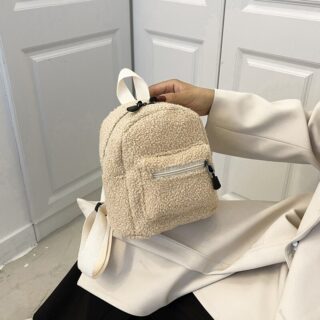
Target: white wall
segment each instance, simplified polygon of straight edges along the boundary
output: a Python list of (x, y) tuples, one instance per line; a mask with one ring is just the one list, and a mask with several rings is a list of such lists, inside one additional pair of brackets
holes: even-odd
[(19, 159), (17, 148), (11, 117), (6, 99), (4, 93), (3, 79), (0, 73), (0, 222), (0, 265), (7, 261), (16, 255), (33, 246), (36, 242), (34, 231), (31, 222), (29, 214), (25, 190)]

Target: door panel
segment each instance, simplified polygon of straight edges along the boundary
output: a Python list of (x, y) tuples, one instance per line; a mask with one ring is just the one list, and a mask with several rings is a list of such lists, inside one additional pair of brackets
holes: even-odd
[[(134, 62), (136, 72), (142, 75), (149, 85), (162, 81), (175, 78), (199, 86), (210, 88), (217, 87), (218, 79), (224, 8), (224, 0), (197, 1), (193, 0), (133, 0)], [(224, 158), (219, 154), (213, 153), (213, 158), (218, 176), (222, 171)], [(201, 117), (205, 126), (207, 117)]]
[[(320, 98), (320, 43), (315, 40), (315, 35), (320, 34), (320, 1), (235, 1), (227, 0), (226, 5), (219, 84), (219, 88), (248, 92), (254, 92), (271, 101), (290, 98), (297, 98), (301, 100), (306, 110), (311, 110)], [(304, 192), (313, 192), (319, 180), (319, 173), (309, 165), (290, 164), (240, 158), (231, 156), (225, 156), (224, 164), (223, 187), (222, 192), (245, 198), (278, 201), (289, 196)]]
[(4, 0), (0, 5), (1, 54), (6, 64), (7, 84), (7, 92), (10, 96), (10, 108), (14, 117), (15, 129), (32, 218), (39, 239), (70, 220), (80, 213), (75, 203), (76, 197), (99, 196), (97, 189), (101, 186), (101, 176), (98, 152), (98, 137), (101, 121), (118, 103), (115, 92), (118, 72), (124, 67), (131, 67), (130, 36), (130, 14), (129, 1), (89, 0), (43, 0), (15, 1)]
[(224, 1), (222, 0), (217, 1), (163, 0), (152, 0), (148, 1), (134, 0), (133, 6), (134, 54), (135, 58), (134, 62), (136, 71), (142, 75), (149, 84), (173, 78), (177, 78), (198, 85), (215, 87), (217, 83), (219, 64)]

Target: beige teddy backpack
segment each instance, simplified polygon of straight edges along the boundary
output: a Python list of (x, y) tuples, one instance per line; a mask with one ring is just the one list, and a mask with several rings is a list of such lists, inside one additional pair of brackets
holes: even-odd
[[(100, 274), (105, 267), (110, 254), (112, 237), (123, 239), (146, 239), (181, 225), (207, 218), (213, 215), (218, 203), (217, 189), (221, 186), (215, 174), (209, 142), (201, 119), (197, 113), (190, 109), (180, 105), (164, 102), (158, 102), (155, 97), (150, 97), (148, 86), (141, 77), (129, 69), (125, 68), (118, 73), (117, 96), (121, 104), (108, 114), (101, 124), (100, 130), (99, 151), (102, 174), (102, 200), (96, 204), (78, 198), (79, 205), (87, 218), (85, 223), (79, 252), (78, 265), (82, 271), (92, 276)], [(132, 77), (135, 89), (136, 99), (131, 94), (123, 79)], [(97, 257), (92, 258), (94, 250)], [(88, 260), (93, 262), (88, 267)]]

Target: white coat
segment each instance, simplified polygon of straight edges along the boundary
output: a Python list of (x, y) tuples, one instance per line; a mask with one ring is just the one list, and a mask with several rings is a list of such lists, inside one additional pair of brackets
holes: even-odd
[[(230, 201), (221, 199), (214, 215), (207, 219), (179, 227), (147, 240), (133, 240), (127, 242), (114, 238), (108, 268), (95, 280), (82, 273), (77, 285), (126, 312), (140, 316), (149, 314), (183, 295), (192, 292), (215, 320), (320, 320), (320, 182), (314, 193), (305, 193), (277, 202), (242, 200)], [(216, 89), (206, 126), (206, 130), (212, 150), (219, 153), (241, 157), (274, 161), (310, 164), (320, 170), (320, 101), (310, 113), (304, 110), (300, 100), (289, 99), (270, 102), (255, 94)]]

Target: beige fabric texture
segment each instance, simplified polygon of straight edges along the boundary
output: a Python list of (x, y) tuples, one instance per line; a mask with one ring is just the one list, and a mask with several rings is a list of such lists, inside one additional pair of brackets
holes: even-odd
[(154, 177), (152, 173), (173, 167), (178, 168), (198, 162), (207, 160), (209, 164), (213, 165), (212, 152), (204, 126), (198, 114), (190, 109), (179, 105), (163, 102), (158, 102), (141, 107), (137, 112), (127, 112), (127, 107), (136, 103), (130, 102), (114, 109), (102, 122), (100, 130), (99, 151), (106, 202), (105, 203), (109, 222), (116, 236), (133, 239), (146, 238), (174, 228), (180, 225), (190, 223), (213, 215), (218, 204), (217, 192), (213, 187), (211, 177), (205, 165), (167, 176)]

